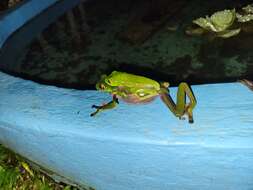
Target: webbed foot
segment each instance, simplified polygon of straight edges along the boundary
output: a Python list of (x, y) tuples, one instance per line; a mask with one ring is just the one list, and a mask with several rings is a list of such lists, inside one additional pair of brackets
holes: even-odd
[(92, 117), (94, 116), (100, 111), (101, 107), (101, 106), (92, 105), (92, 108), (96, 108), (97, 110), (89, 115)]
[(189, 123), (194, 123), (193, 117), (193, 113), (192, 110), (194, 109), (192, 109), (190, 104), (187, 104), (186, 107), (185, 111), (188, 116), (188, 119)]
[(115, 96), (113, 96), (113, 100), (108, 103), (104, 104), (100, 106), (94, 105), (92, 105), (92, 108), (98, 109), (97, 110), (89, 115), (92, 117), (96, 115), (96, 114), (104, 110), (111, 109), (115, 108), (117, 104), (119, 104), (118, 98)]

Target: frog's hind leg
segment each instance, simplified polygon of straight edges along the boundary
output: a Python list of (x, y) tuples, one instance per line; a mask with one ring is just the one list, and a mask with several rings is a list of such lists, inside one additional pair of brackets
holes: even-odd
[[(196, 104), (196, 100), (194, 95), (191, 89), (187, 83), (182, 82), (179, 85), (177, 93), (177, 100), (175, 105), (175, 103), (169, 94), (169, 90), (168, 90), (166, 85), (161, 85), (161, 98), (163, 102), (164, 102), (174, 115), (180, 118), (186, 113), (187, 114), (189, 119), (189, 123), (193, 123), (193, 114), (192, 112)], [(188, 103), (186, 103), (186, 96), (189, 98), (190, 102)]]

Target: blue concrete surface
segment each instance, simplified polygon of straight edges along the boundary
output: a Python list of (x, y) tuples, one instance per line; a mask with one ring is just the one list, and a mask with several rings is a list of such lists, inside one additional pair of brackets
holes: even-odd
[[(191, 126), (187, 121), (180, 121), (172, 115), (159, 99), (147, 105), (131, 105), (121, 102), (117, 109), (99, 114), (94, 119), (88, 115), (92, 112), (91, 105), (111, 100), (110, 95), (94, 91), (65, 89), (37, 84), (33, 82), (20, 79), (0, 73), (0, 142), (40, 165), (68, 178), (78, 184), (91, 186), (99, 190), (206, 190), (253, 190), (253, 92), (239, 83), (200, 85), (192, 87), (198, 101), (194, 114), (195, 123)], [(175, 95), (176, 88), (171, 88), (172, 94)]]
[(26, 53), (26, 49), (33, 39), (35, 38), (45, 29), (52, 23), (54, 22), (67, 11), (70, 10), (78, 4), (79, 4), (81, 0), (43, 0), (26, 0), (20, 4), (21, 5), (13, 9), (0, 16), (0, 69), (7, 71), (12, 71), (14, 68), (19, 67), (20, 62), (22, 58)]
[(0, 34), (0, 49), (4, 43), (8, 38), (11, 35), (18, 29), (34, 17), (36, 16), (53, 4), (57, 2), (57, 0), (42, 0), (44, 1), (38, 0), (31, 0), (26, 2), (21, 5), (23, 6), (19, 6), (18, 9), (14, 9), (10, 12), (9, 13), (0, 17), (0, 29), (1, 27)]

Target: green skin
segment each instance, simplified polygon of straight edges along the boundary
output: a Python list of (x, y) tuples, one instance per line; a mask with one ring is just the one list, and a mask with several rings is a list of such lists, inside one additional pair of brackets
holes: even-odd
[[(177, 95), (177, 102), (175, 103), (169, 94), (169, 89), (168, 91), (169, 83), (165, 82), (159, 83), (151, 79), (145, 77), (117, 71), (113, 71), (109, 76), (105, 75), (102, 75), (100, 81), (96, 85), (96, 89), (100, 91), (107, 92), (113, 95), (112, 101), (101, 106), (93, 105), (92, 108), (98, 109), (90, 115), (93, 116), (100, 112), (104, 110), (111, 109), (115, 108), (119, 102), (118, 103), (118, 99), (121, 99), (126, 102), (135, 104), (151, 102), (155, 97), (160, 96), (161, 99), (175, 116), (182, 119), (185, 114), (188, 115), (189, 123), (193, 123), (193, 114), (192, 112), (196, 104), (196, 100), (192, 91), (188, 84), (183, 82), (179, 84)], [(190, 102), (186, 104), (186, 96), (188, 96)]]

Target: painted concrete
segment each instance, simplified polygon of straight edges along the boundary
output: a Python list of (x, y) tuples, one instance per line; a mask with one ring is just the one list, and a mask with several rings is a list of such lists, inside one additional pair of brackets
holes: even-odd
[(20, 6), (19, 5), (18, 9), (14, 9), (10, 12), (7, 14), (0, 17), (0, 29), (1, 27), (0, 34), (0, 47), (2, 47), (4, 43), (10, 35), (12, 35), (15, 31), (21, 27), (31, 19), (39, 14), (53, 4), (57, 2), (57, 0), (45, 0), (41, 1), (35, 0), (29, 0), (31, 1), (27, 1)]
[[(205, 190), (221, 189), (228, 190), (249, 190), (253, 188), (253, 97), (253, 93), (245, 87), (238, 83), (200, 85), (192, 87), (198, 101), (194, 114), (195, 123), (191, 125), (184, 121), (180, 121), (172, 115), (159, 99), (147, 105), (130, 105), (120, 102), (119, 108), (102, 113), (93, 119), (89, 115), (92, 111), (91, 104), (98, 104), (110, 100), (110, 96), (96, 91), (65, 89), (37, 84), (33, 82), (20, 79), (0, 73), (0, 142), (40, 165), (66, 177), (79, 184), (91, 186), (99, 190), (163, 190), (167, 189), (174, 190), (194, 190), (198, 189)], [(172, 88), (171, 93), (175, 95), (176, 88)]]
[(19, 6), (15, 9), (6, 12), (6, 14), (0, 16), (0, 50), (0, 69), (5, 70), (13, 71), (13, 67), (14, 68), (18, 67), (21, 60), (26, 53), (26, 49), (30, 42), (35, 38), (46, 28), (52, 23), (54, 22), (67, 11), (70, 10), (78, 4), (81, 0), (42, 0), (26, 0)]

